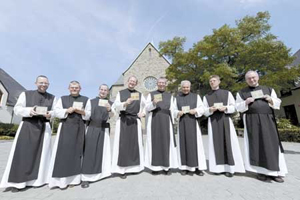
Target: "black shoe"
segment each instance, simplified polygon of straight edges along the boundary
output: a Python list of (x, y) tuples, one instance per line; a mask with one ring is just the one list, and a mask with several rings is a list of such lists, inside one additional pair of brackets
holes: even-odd
[(225, 172), (225, 176), (230, 178), (233, 177), (233, 174), (228, 172)]
[(163, 171), (165, 175), (169, 176), (170, 174), (171, 176), (171, 171), (169, 170), (167, 171)]
[(123, 174), (119, 177), (122, 179), (126, 179), (127, 178), (127, 174)]
[(89, 186), (89, 182), (88, 181), (84, 181), (81, 183), (81, 187), (84, 188), (88, 188)]
[(159, 172), (157, 171), (152, 171), (151, 174), (154, 175), (159, 175)]
[(185, 175), (187, 175), (188, 171), (187, 170), (184, 170), (180, 171), (180, 174), (184, 176)]
[(270, 176), (270, 178), (274, 181), (279, 183), (283, 183), (284, 181), (284, 179), (283, 178), (279, 176), (275, 177), (274, 176)]
[(197, 169), (195, 172), (196, 175), (200, 176), (204, 176), (204, 175), (203, 171)]
[(263, 174), (257, 174), (257, 179), (264, 182), (270, 182), (270, 178), (267, 176)]
[(20, 191), (18, 188), (13, 187), (12, 189), (11, 187), (11, 192), (14, 193), (16, 193)]

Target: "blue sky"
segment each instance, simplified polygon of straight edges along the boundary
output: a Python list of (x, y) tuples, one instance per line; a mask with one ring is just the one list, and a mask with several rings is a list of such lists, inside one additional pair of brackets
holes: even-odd
[(43, 74), (48, 76), (50, 80), (49, 92), (59, 96), (68, 94), (68, 83), (72, 80), (78, 80), (82, 85), (82, 94), (92, 98), (98, 94), (98, 86), (102, 83), (113, 84), (118, 78), (130, 65), (147, 44), (152, 41), (157, 48), (160, 41), (171, 39), (175, 36), (187, 36), (186, 50), (206, 35), (211, 34), (213, 29), (220, 28), (223, 24), (235, 25), (235, 20), (240, 19), (247, 15), (254, 15), (260, 11), (269, 11), (271, 15), (270, 23), (272, 27), (271, 31), (291, 49), (291, 53), (295, 53), (300, 47), (300, 28), (299, 24), (300, 14), (300, 1), (294, 0), (172, 0), (143, 0), (119, 1), (85, 0), (0, 0), (0, 67), (8, 73), (27, 89), (35, 89), (34, 82), (37, 75)]

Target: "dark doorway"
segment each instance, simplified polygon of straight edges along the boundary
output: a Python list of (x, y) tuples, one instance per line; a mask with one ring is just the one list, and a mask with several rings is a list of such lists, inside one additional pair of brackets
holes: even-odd
[(283, 107), (285, 112), (286, 118), (290, 120), (293, 125), (298, 125), (298, 120), (296, 110), (294, 105), (287, 105), (289, 106), (285, 106)]

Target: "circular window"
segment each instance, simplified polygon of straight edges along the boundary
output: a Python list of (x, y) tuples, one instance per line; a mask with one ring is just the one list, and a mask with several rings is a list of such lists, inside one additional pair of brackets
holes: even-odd
[(155, 77), (151, 76), (147, 77), (144, 79), (144, 86), (148, 91), (152, 91), (156, 89), (157, 87), (157, 79)]

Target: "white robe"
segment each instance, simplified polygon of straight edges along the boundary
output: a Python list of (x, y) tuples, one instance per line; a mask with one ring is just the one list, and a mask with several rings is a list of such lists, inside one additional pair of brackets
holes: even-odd
[[(151, 94), (149, 94), (146, 101), (146, 111), (148, 112), (147, 121), (147, 136), (145, 148), (145, 167), (146, 167), (153, 171), (160, 171), (164, 170), (167, 171), (171, 168), (178, 168), (178, 161), (177, 152), (176, 148), (174, 144), (173, 125), (170, 119), (169, 125), (170, 123), (170, 141), (169, 158), (169, 162), (170, 166), (169, 167), (159, 166), (153, 166), (151, 165), (152, 159), (152, 144), (151, 135), (152, 115), (152, 110), (156, 109), (156, 106), (154, 106), (151, 100)], [(174, 121), (173, 115), (174, 105), (174, 99), (172, 95), (171, 99), (170, 108), (172, 119), (173, 117), (172, 121)]]
[[(13, 187), (20, 189), (24, 188), (27, 186), (31, 186), (38, 187), (48, 183), (48, 167), (50, 162), (51, 154), (51, 135), (52, 131), (51, 130), (50, 123), (48, 122), (46, 123), (43, 142), (43, 146), (40, 161), (40, 165), (38, 174), (38, 178), (36, 180), (26, 181), (28, 182), (16, 183), (8, 182), (11, 166), (16, 146), (16, 144), (18, 140), (19, 134), (23, 124), (23, 120), (19, 126), (14, 139), (10, 153), (8, 159), (7, 165), (6, 167), (1, 181), (0, 188), (4, 188)], [(30, 117), (30, 112), (32, 108), (33, 107), (26, 107), (26, 97), (25, 92), (22, 92), (19, 97), (15, 106), (14, 109), (15, 114), (22, 117)], [(54, 99), (51, 110), (49, 113), (51, 114), (51, 118), (53, 118), (53, 111), (52, 111), (56, 101), (56, 99)]]
[[(58, 128), (56, 137), (53, 148), (49, 169), (49, 175), (48, 173), (49, 181), (49, 187), (52, 188), (57, 187), (61, 188), (65, 188), (69, 185), (76, 185), (80, 184), (81, 180), (81, 174), (67, 177), (60, 178), (52, 177), (55, 161), (57, 149), (59, 141), (61, 129), (62, 127), (62, 123), (59, 123), (59, 127)], [(66, 112), (67, 109), (63, 109), (61, 97), (57, 102), (54, 109), (55, 116), (60, 119), (66, 119), (68, 115)], [(81, 116), (83, 120), (87, 120), (90, 116), (90, 112), (91, 108), (90, 100), (88, 100), (85, 107), (85, 116)]]
[[(191, 167), (184, 165), (181, 164), (180, 144), (179, 137), (180, 132), (179, 129), (179, 123), (178, 121), (177, 128), (177, 133), (178, 133), (176, 138), (177, 140), (177, 147), (178, 157), (179, 169), (182, 170), (195, 171), (196, 169), (201, 170), (206, 170), (207, 168), (206, 161), (203, 144), (202, 137), (201, 129), (200, 129), (199, 125), (196, 126), (197, 130), (197, 147), (198, 163), (198, 167)], [(202, 101), (199, 95), (197, 95), (197, 105), (196, 109), (197, 113), (195, 115), (196, 119), (197, 118), (201, 117), (204, 113), (204, 106)], [(178, 110), (178, 108), (176, 99), (175, 97), (174, 104), (174, 118), (178, 118), (178, 114), (180, 110)]]
[[(216, 160), (214, 148), (213, 135), (214, 134), (212, 130), (211, 120), (209, 116), (213, 114), (214, 113), (210, 113), (209, 109), (209, 105), (207, 101), (206, 97), (203, 98), (203, 103), (205, 107), (205, 113), (204, 113), (208, 118), (208, 125), (209, 147), (209, 171), (214, 173), (218, 173), (227, 172), (234, 174), (236, 172), (245, 173), (245, 170), (242, 156), (237, 136), (236, 131), (231, 118), (229, 118), (230, 132), (230, 139), (234, 161), (235, 165), (222, 164), (218, 165), (216, 164)], [(235, 102), (234, 98), (231, 93), (232, 92), (229, 92), (228, 97), (228, 104), (226, 105), (227, 109), (224, 113), (231, 114), (235, 112)]]
[[(244, 129), (244, 138), (245, 154), (244, 158), (245, 168), (248, 172), (249, 171), (270, 176), (285, 176), (288, 172), (285, 160), (284, 155), (281, 151), (279, 146), (278, 145), (279, 151), (279, 167), (280, 171), (272, 171), (262, 167), (254, 166), (250, 164), (249, 145), (249, 144), (246, 121), (246, 113), (243, 117)], [(237, 93), (236, 102), (236, 110), (239, 112), (245, 112), (248, 110), (248, 106), (244, 100), (240, 97), (239, 93)], [(280, 109), (281, 100), (278, 98), (274, 90), (272, 88), (271, 97), (274, 105), (270, 104), (269, 105), (270, 107), (274, 109)]]
[[(139, 156), (140, 164), (135, 166), (124, 167), (118, 166), (119, 151), (120, 131), (120, 117), (118, 117), (116, 122), (114, 140), (113, 152), (112, 161), (112, 168), (111, 172), (114, 173), (122, 174), (129, 173), (136, 173), (140, 172), (145, 169), (144, 168), (144, 157), (142, 131), (142, 127), (140, 119), (137, 119), (138, 135)], [(125, 102), (120, 102), (120, 93), (118, 92), (116, 99), (112, 107), (114, 108), (117, 115), (119, 115), (121, 111), (127, 110), (125, 109), (127, 108), (123, 106)], [(145, 108), (145, 99), (141, 93), (140, 108), (140, 113), (145, 113), (144, 106)]]

